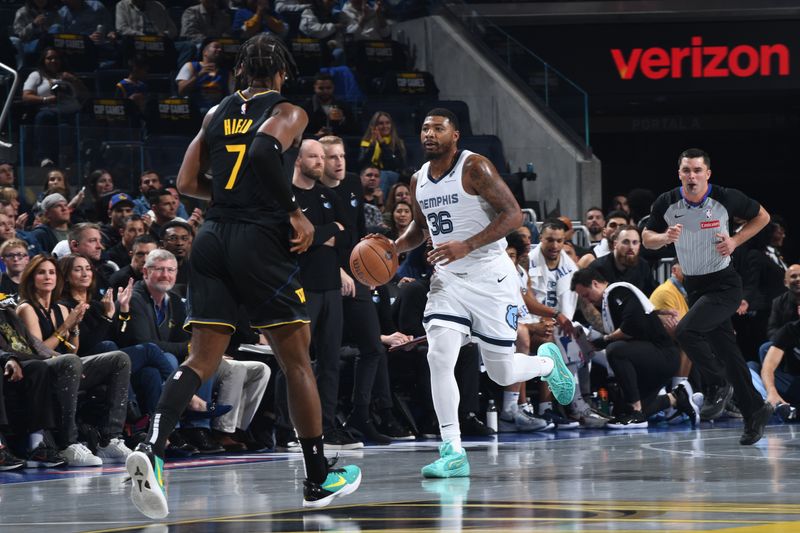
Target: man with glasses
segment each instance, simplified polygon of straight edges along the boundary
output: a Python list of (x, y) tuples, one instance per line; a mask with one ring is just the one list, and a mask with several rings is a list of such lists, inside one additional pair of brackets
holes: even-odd
[(162, 247), (172, 253), (176, 257), (178, 264), (178, 269), (176, 283), (174, 290), (185, 297), (190, 273), (190, 264), (188, 260), (191, 249), (194, 236), (194, 231), (191, 225), (185, 222), (174, 220), (162, 226)]
[(5, 271), (0, 279), (0, 292), (6, 295), (17, 295), (20, 279), (23, 272), (29, 261), (28, 250), (27, 252), (28, 244), (24, 241), (20, 239), (8, 239), (0, 247), (0, 259), (5, 268)]

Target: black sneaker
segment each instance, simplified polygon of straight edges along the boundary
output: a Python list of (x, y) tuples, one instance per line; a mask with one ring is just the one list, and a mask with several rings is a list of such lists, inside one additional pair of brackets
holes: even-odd
[(620, 414), (609, 421), (606, 425), (607, 428), (612, 429), (642, 429), (648, 427), (647, 419), (641, 411), (632, 411), (632, 412)]
[(797, 409), (793, 406), (787, 403), (781, 403), (775, 406), (775, 412), (778, 416), (783, 422), (789, 422), (797, 420)]
[(700, 411), (701, 419), (707, 421), (713, 420), (720, 417), (724, 411), (728, 402), (733, 397), (733, 387), (728, 383), (717, 388), (710, 394), (706, 398), (703, 406)]
[(358, 466), (352, 465), (348, 465), (337, 469), (329, 468), (326, 479), (321, 483), (316, 483), (309, 480), (304, 480), (304, 490), (303, 507), (317, 508), (324, 507), (331, 503), (334, 499), (352, 493), (359, 487), (361, 480), (361, 472)]
[(181, 432), (176, 430), (171, 433), (168, 440), (168, 444), (165, 449), (165, 456), (168, 458), (185, 458), (200, 454), (198, 448), (186, 441)]
[(470, 412), (465, 419), (460, 421), (460, 430), (462, 435), (467, 436), (491, 436), (496, 434), (495, 430), (485, 425), (474, 413)]
[(206, 428), (185, 428), (180, 431), (189, 443), (196, 447), (201, 454), (213, 454), (225, 452), (225, 448), (211, 438), (210, 430)]
[(357, 438), (348, 431), (343, 428), (338, 428), (324, 434), (324, 448), (327, 450), (338, 451), (359, 449), (364, 447), (364, 443)]
[(745, 418), (744, 427), (744, 432), (739, 441), (741, 445), (751, 445), (759, 441), (763, 436), (764, 430), (774, 410), (772, 406), (769, 402), (764, 402), (749, 418)]
[(26, 462), (26, 466), (30, 468), (53, 468), (66, 465), (67, 461), (56, 449), (49, 447), (43, 442), (29, 453)]
[(234, 435), (234, 439), (244, 444), (248, 452), (263, 452), (271, 448), (267, 443), (260, 440), (255, 436), (251, 430), (247, 430), (237, 429)]
[(10, 471), (20, 469), (25, 466), (26, 462), (16, 457), (9, 451), (8, 447), (4, 446), (0, 450), (0, 471)]
[(571, 429), (580, 429), (580, 422), (561, 415), (556, 409), (547, 409), (539, 416), (549, 423), (548, 424), (552, 423), (555, 428), (560, 430)]
[(352, 434), (378, 445), (387, 445), (391, 443), (392, 439), (378, 431), (370, 419), (366, 419), (366, 420), (351, 416), (348, 420), (346, 429), (350, 430)]
[(384, 416), (377, 428), (379, 432), (391, 438), (392, 440), (405, 441), (415, 440), (415, 437), (409, 429), (400, 424), (400, 423), (393, 415), (389, 414)]
[(691, 423), (692, 427), (696, 427), (700, 422), (700, 413), (701, 409), (696, 405), (683, 384), (680, 384), (672, 391), (675, 397), (677, 411), (688, 416)]

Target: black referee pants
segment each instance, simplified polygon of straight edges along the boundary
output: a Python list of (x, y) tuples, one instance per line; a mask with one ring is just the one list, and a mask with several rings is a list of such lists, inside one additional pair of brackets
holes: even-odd
[(725, 376), (734, 389), (734, 398), (744, 417), (748, 418), (763, 404), (763, 400), (752, 384), (749, 370), (738, 346), (732, 325), (731, 318), (740, 304), (743, 296), (741, 278), (730, 265), (724, 271), (698, 276), (685, 276), (684, 285), (688, 293), (689, 311), (678, 324), (676, 336), (682, 348), (694, 364), (711, 373), (719, 372), (721, 366)]

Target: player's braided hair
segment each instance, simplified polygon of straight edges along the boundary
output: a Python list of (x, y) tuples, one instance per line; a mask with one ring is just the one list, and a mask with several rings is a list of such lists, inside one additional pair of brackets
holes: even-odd
[(254, 79), (271, 80), (278, 72), (284, 72), (289, 78), (297, 75), (297, 66), (290, 52), (281, 39), (270, 34), (261, 33), (249, 39), (241, 46), (236, 59), (236, 70), (240, 72), (241, 77), (249, 83)]

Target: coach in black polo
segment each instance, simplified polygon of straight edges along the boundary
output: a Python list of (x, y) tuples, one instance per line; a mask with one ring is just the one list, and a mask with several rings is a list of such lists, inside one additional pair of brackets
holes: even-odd
[[(755, 444), (763, 435), (764, 428), (772, 413), (771, 405), (765, 402), (753, 387), (748, 369), (736, 342), (730, 318), (742, 300), (742, 281), (731, 264), (731, 253), (763, 228), (771, 218), (765, 209), (740, 191), (709, 184), (711, 173), (709, 155), (700, 149), (689, 149), (679, 155), (679, 176), (682, 186), (660, 195), (653, 205), (650, 217), (642, 236), (645, 247), (655, 250), (673, 242), (685, 276), (684, 285), (688, 294), (690, 309), (678, 325), (676, 335), (681, 346), (694, 363), (712, 372), (722, 363), (727, 378), (733, 387), (736, 401), (743, 415), (745, 424), (740, 444), (746, 445)], [(730, 235), (734, 216), (747, 221), (738, 233)]]

